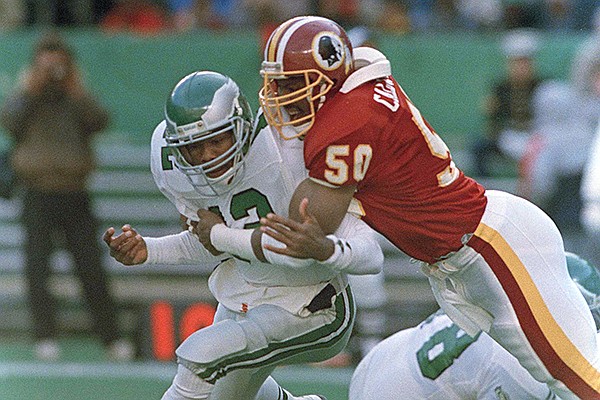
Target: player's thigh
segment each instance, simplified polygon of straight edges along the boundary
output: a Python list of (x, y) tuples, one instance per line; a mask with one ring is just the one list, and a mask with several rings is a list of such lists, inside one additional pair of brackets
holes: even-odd
[[(541, 325), (540, 329), (544, 332), (561, 330), (571, 342), (585, 354), (591, 356), (597, 354), (595, 335), (595, 326), (586, 302), (569, 276), (560, 233), (551, 219), (534, 205), (522, 199), (509, 195), (504, 202), (504, 214), (483, 220), (495, 233), (487, 238), (489, 246), (483, 248), (482, 256), (475, 267), (466, 272), (464, 277), (470, 296), (494, 316), (494, 325), (518, 324), (529, 315)], [(532, 341), (530, 332), (523, 332)], [(492, 198), (489, 202), (498, 202)]]
[(554, 377), (561, 376), (564, 383), (579, 382), (579, 378), (583, 373), (593, 383), (595, 367), (599, 363), (594, 321), (585, 301), (568, 274), (561, 235), (552, 220), (534, 205), (517, 197), (500, 193), (489, 193), (488, 206), (478, 230), (467, 245), (479, 254), (454, 277), (465, 299), (489, 313), (494, 319), (488, 334), (515, 356), (536, 379), (552, 383)]
[[(345, 343), (351, 330), (354, 318), (353, 304), (348, 290), (339, 294), (331, 308), (318, 311), (305, 317), (292, 314), (281, 308), (273, 305), (263, 305), (255, 308), (246, 313), (235, 313), (218, 310), (216, 323), (189, 336), (178, 348), (176, 352), (179, 362), (208, 382), (213, 383), (236, 370), (249, 370), (298, 361), (319, 361), (326, 357), (334, 356), (334, 351), (339, 351)], [(233, 318), (221, 319), (227, 314)]]

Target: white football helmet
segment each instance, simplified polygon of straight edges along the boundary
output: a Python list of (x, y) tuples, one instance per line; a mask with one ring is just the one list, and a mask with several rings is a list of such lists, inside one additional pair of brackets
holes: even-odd
[[(165, 118), (167, 125), (165, 132), (165, 140), (174, 157), (175, 166), (184, 173), (198, 192), (205, 196), (219, 196), (233, 189), (243, 176), (244, 158), (254, 137), (252, 112), (249, 104), (234, 81), (228, 77), (215, 72), (199, 71), (185, 76), (173, 89), (165, 105)], [(227, 151), (216, 158), (202, 164), (194, 165), (185, 156), (181, 149), (186, 146), (213, 138), (225, 132), (232, 132), (234, 139), (234, 144)], [(230, 164), (230, 168), (218, 177), (210, 177), (206, 175), (221, 169)]]

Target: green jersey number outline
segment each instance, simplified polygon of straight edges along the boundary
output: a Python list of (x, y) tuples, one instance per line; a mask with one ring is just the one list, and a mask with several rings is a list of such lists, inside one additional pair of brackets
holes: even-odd
[[(258, 218), (256, 221), (245, 224), (243, 229), (253, 229), (260, 226), (259, 218), (266, 217), (268, 213), (274, 212), (268, 197), (255, 189), (251, 188), (235, 194), (231, 198), (230, 210), (232, 218), (236, 221), (250, 216), (251, 210), (256, 210), (256, 215)], [(167, 146), (162, 146), (160, 151), (162, 167), (163, 171), (169, 171), (173, 169), (173, 163), (170, 159), (173, 155)], [(223, 214), (217, 205), (207, 208), (219, 216), (223, 219)]]
[(169, 148), (165, 146), (161, 146), (161, 164), (162, 170), (166, 171), (169, 170), (173, 170), (174, 168), (172, 160), (169, 158), (173, 156), (173, 154)]
[(242, 229), (253, 229), (260, 226), (260, 218), (265, 217), (269, 213), (274, 213), (273, 209), (267, 197), (257, 189), (251, 188), (233, 195), (230, 204), (230, 212), (233, 219), (237, 221), (247, 217), (251, 216), (250, 210), (256, 210), (257, 221), (245, 223)]
[[(230, 204), (230, 211), (232, 218), (236, 221), (250, 216), (250, 211), (256, 209), (257, 220), (253, 222), (244, 224), (243, 229), (252, 229), (260, 226), (260, 218), (265, 217), (269, 213), (274, 213), (273, 209), (267, 197), (257, 189), (251, 188), (233, 195)], [(173, 163), (170, 159), (173, 155), (168, 147), (164, 146), (161, 149), (161, 162), (163, 170), (173, 170)], [(223, 215), (218, 206), (212, 206), (207, 209), (224, 219)]]
[(470, 337), (456, 325), (453, 324), (437, 332), (426, 341), (417, 352), (416, 356), (419, 367), (424, 377), (434, 380), (453, 364), (454, 360), (458, 358), (472, 343), (476, 341), (480, 334), (478, 334), (474, 337)]

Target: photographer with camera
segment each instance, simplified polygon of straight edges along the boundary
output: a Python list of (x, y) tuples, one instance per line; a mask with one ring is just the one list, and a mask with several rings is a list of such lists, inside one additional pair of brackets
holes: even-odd
[(36, 357), (45, 360), (55, 360), (61, 355), (57, 340), (56, 302), (50, 291), (49, 280), (51, 273), (50, 259), (56, 244), (64, 247), (72, 254), (75, 266), (74, 271), (81, 284), (86, 303), (92, 315), (95, 331), (101, 339), (110, 359), (128, 359), (133, 355), (132, 346), (127, 342), (119, 339), (115, 303), (110, 294), (108, 276), (103, 267), (96, 220), (92, 212), (91, 202), (87, 187), (88, 178), (95, 167), (92, 140), (94, 134), (106, 128), (109, 122), (109, 114), (87, 90), (82, 83), (73, 51), (57, 33), (46, 33), (35, 45), (31, 65), (26, 68), (15, 92), (8, 96), (0, 111), (0, 122), (15, 144), (11, 162), (20, 185), (24, 188), (21, 218), (25, 231), (25, 262), (24, 269), (33, 321)]

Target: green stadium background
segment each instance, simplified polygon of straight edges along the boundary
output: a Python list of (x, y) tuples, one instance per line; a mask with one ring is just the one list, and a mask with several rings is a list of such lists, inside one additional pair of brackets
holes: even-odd
[[(146, 144), (153, 128), (160, 119), (165, 98), (174, 84), (188, 73), (202, 69), (214, 70), (228, 75), (237, 81), (253, 106), (258, 106), (257, 94), (262, 82), (259, 73), (261, 57), (257, 35), (253, 32), (199, 32), (182, 35), (169, 35), (147, 38), (122, 35), (108, 36), (95, 31), (67, 31), (67, 37), (76, 50), (87, 81), (112, 111), (114, 119), (108, 138), (115, 140)], [(491, 82), (503, 73), (504, 61), (500, 48), (501, 35), (479, 35), (471, 33), (433, 34), (378, 37), (379, 46), (391, 62), (394, 75), (410, 97), (450, 146), (463, 146), (482, 131), (481, 100)], [(29, 59), (32, 44), (38, 36), (37, 32), (0, 33), (0, 100), (10, 91), (18, 78), (19, 72)], [(538, 66), (543, 76), (562, 79), (568, 75), (571, 60), (582, 35), (542, 35), (541, 46), (538, 56)]]

